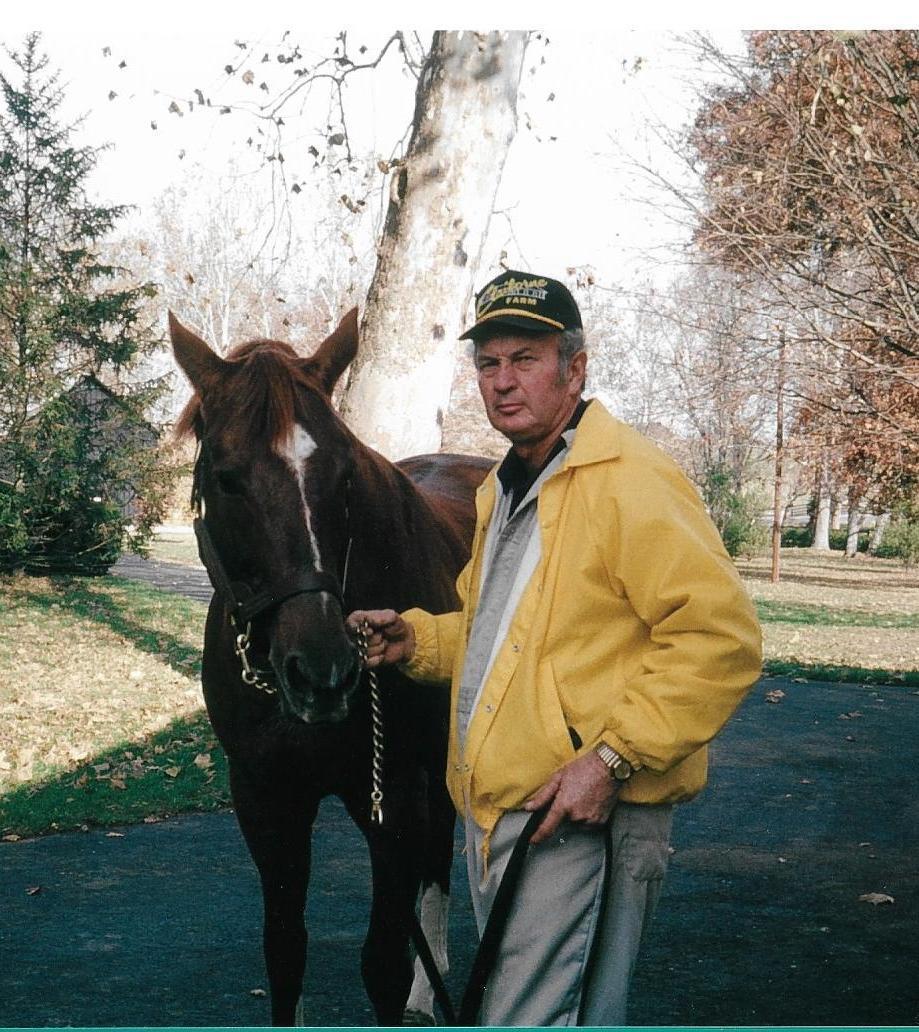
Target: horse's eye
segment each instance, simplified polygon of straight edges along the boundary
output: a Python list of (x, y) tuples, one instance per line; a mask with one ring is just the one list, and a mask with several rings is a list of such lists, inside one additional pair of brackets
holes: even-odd
[(223, 470), (216, 473), (216, 478), (218, 485), (223, 493), (230, 495), (242, 495), (245, 491), (245, 484), (242, 476), (238, 471), (232, 470)]

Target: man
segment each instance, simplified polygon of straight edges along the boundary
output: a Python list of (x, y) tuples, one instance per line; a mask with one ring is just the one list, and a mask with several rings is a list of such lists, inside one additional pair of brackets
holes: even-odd
[[(348, 620), (354, 626), (365, 618), (373, 628), (368, 664), (400, 663), (417, 679), (453, 682), (447, 778), (453, 800), (465, 818), (470, 889), (480, 934), (514, 843), (533, 810), (549, 806), (535, 833), (482, 1011), (482, 1025), (622, 1025), (634, 958), (658, 897), (667, 862), (673, 805), (694, 797), (706, 781), (706, 744), (720, 729), (760, 673), (760, 635), (753, 609), (695, 489), (663, 452), (582, 395), (587, 361), (578, 306), (563, 283), (513, 270), (496, 278), (477, 295), (475, 323), (463, 336), (472, 340), (480, 390), (490, 423), (511, 442), (511, 450), (479, 489), (472, 557), (457, 581), (462, 610), (436, 617), (420, 610), (356, 612)], [(603, 898), (607, 838), (613, 862)]]

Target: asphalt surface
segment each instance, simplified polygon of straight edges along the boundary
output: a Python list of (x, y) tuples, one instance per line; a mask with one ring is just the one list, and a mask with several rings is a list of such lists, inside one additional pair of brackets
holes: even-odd
[[(905, 1025), (919, 1024), (919, 810), (915, 790), (919, 729), (919, 692), (902, 687), (874, 688), (771, 679), (758, 684), (714, 744), (711, 784), (698, 800), (679, 809), (671, 865), (656, 921), (635, 973), (630, 1021), (639, 1025)], [(8, 1026), (183, 1026), (268, 1024), (268, 1006), (260, 943), (261, 908), (257, 880), (232, 814), (196, 815), (154, 824), (0, 844), (0, 1024)], [(315, 1025), (367, 1025), (373, 1018), (359, 979), (359, 952), (366, 923), (370, 875), (363, 843), (335, 800), (325, 802), (314, 835), (314, 874), (307, 911), (311, 936), (305, 1018)], [(450, 931), (454, 998), (473, 955), (474, 931), (457, 847)]]

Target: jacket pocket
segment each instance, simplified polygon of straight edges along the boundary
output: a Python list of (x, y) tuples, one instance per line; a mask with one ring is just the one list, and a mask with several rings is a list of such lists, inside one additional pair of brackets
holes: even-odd
[(552, 666), (549, 661), (544, 661), (537, 666), (536, 683), (536, 705), (546, 738), (559, 762), (566, 763), (574, 758), (576, 749), (570, 727), (562, 706)]

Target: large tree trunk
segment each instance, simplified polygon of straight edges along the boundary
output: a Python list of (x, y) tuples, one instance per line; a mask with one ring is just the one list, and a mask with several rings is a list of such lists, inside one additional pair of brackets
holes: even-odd
[(857, 556), (858, 550), (858, 539), (864, 515), (866, 503), (864, 498), (855, 487), (850, 487), (848, 494), (848, 505), (847, 534), (845, 554), (847, 558), (853, 558)]
[(404, 163), (394, 172), (383, 238), (361, 328), (362, 343), (342, 405), (342, 415), (360, 437), (391, 459), (439, 449), (443, 416), (448, 404), (458, 336), (464, 324), (495, 198), (508, 149), (516, 130), (516, 101), (527, 34), (521, 31), (487, 33), (437, 31), (418, 85), (413, 131)]
[(810, 548), (819, 551), (829, 551), (830, 547), (829, 538), (830, 522), (831, 488), (829, 472), (827, 464), (824, 460), (817, 474), (816, 483), (814, 535)]
[(875, 555), (882, 545), (885, 533), (890, 523), (891, 517), (891, 512), (883, 512), (876, 517), (875, 523), (870, 535), (868, 547), (869, 554)]

